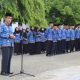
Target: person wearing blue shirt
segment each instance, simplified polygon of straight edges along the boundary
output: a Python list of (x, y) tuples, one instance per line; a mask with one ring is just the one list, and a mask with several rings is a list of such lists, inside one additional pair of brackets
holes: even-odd
[(74, 27), (76, 26), (70, 26), (70, 52), (74, 52), (75, 44), (75, 31)]
[(76, 25), (75, 32), (75, 51), (79, 51), (79, 34), (80, 36), (79, 29), (79, 25)]
[(28, 44), (28, 38), (27, 40), (28, 29), (22, 29), (22, 34), (21, 35), (22, 39), (21, 43), (23, 54), (27, 54), (29, 52), (28, 49), (29, 51)]
[(40, 41), (41, 49), (41, 53), (45, 53), (45, 44), (46, 40), (45, 35), (45, 30), (46, 29), (42, 28), (40, 30), (40, 36), (41, 34)]
[(30, 55), (34, 55), (35, 53), (35, 49), (36, 51), (35, 46), (35, 34), (34, 27), (32, 27), (27, 34), (28, 43), (29, 47), (29, 53)]
[(46, 30), (45, 32), (45, 36), (47, 41), (46, 42), (46, 56), (52, 56), (53, 55), (52, 52), (52, 48), (53, 40), (52, 36), (53, 26), (53, 22), (49, 22), (49, 26)]
[(17, 56), (18, 55), (22, 52), (20, 52), (20, 48), (21, 36), (20, 32), (18, 27), (15, 28), (14, 37), (15, 35), (14, 44), (14, 52)]
[[(1, 43), (3, 43), (1, 42), (1, 37), (0, 37), (0, 48), (1, 48)], [(0, 26), (0, 32), (1, 32), (1, 26)], [(1, 24), (0, 24), (1, 25)]]
[(57, 47), (58, 35), (58, 28), (56, 24), (55, 24), (53, 28), (53, 34), (52, 32), (53, 36), (53, 43), (52, 50), (54, 55), (56, 55), (58, 51), (57, 52)]
[(79, 47), (78, 45), (79, 48), (79, 52), (80, 50), (80, 24), (79, 27)]
[(61, 32), (61, 53), (65, 53), (66, 47), (66, 28), (65, 30), (66, 25), (62, 25)]
[(13, 48), (14, 40), (12, 40), (16, 37), (13, 35), (11, 23), (12, 19), (12, 14), (10, 13), (6, 13), (5, 16), (3, 25), (2, 23), (0, 27), (1, 27), (0, 33), (0, 37), (2, 41), (1, 40), (2, 43), (1, 44), (2, 58), (2, 62), (1, 71), (1, 75), (9, 76), (7, 75), (12, 74), (10, 71), (10, 65), (12, 56)]
[(61, 25), (58, 25), (58, 37), (57, 46), (58, 52), (56, 53), (61, 54), (62, 52), (62, 48), (61, 44), (62, 36), (61, 29)]
[(35, 33), (35, 42), (36, 40), (35, 44), (36, 50), (36, 54), (40, 54), (41, 52), (41, 33), (38, 27), (35, 27), (35, 31), (34, 29)]
[(68, 25), (66, 25), (66, 53), (69, 53), (70, 51), (70, 34), (71, 36), (70, 31), (70, 26)]

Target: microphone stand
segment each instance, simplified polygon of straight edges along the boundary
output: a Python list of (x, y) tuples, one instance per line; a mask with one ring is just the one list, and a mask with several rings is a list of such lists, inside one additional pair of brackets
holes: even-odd
[(23, 41), (24, 37), (23, 36), (23, 31), (22, 34), (22, 40), (21, 44), (22, 48), (21, 57), (21, 69), (19, 73), (11, 75), (10, 77), (11, 77), (21, 74), (29, 75), (30, 76), (35, 77), (35, 75), (29, 74), (24, 72), (23, 63), (23, 54), (24, 56), (23, 51)]

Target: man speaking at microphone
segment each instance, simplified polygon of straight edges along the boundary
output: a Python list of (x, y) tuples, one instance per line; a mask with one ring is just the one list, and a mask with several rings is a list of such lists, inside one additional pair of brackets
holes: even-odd
[(10, 66), (12, 55), (13, 50), (13, 46), (14, 42), (13, 43), (15, 36), (13, 35), (11, 23), (12, 23), (12, 14), (10, 13), (6, 13), (4, 17), (4, 24), (3, 22), (0, 26), (0, 32), (1, 44), (2, 58), (1, 72), (1, 75), (8, 76), (9, 74), (13, 74), (10, 72)]

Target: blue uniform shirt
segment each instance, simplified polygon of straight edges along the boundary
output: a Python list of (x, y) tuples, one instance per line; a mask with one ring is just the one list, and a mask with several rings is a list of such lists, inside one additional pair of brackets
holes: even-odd
[(40, 34), (41, 34), (40, 40), (42, 41), (40, 42), (45, 42), (46, 40), (45, 36), (45, 32), (41, 32)]
[(20, 33), (14, 33), (15, 38), (14, 41), (15, 42), (20, 43), (21, 39), (21, 37)]
[(70, 35), (70, 29), (66, 29), (66, 41), (70, 41), (70, 37), (71, 33)]
[(51, 27), (48, 27), (45, 32), (46, 41), (47, 40), (52, 41), (53, 40), (52, 35), (53, 28), (52, 30)]
[(14, 39), (10, 39), (9, 36), (11, 34), (13, 34), (12, 30), (12, 26), (8, 26), (4, 23), (2, 24), (1, 25), (0, 35), (1, 39), (1, 45), (2, 47), (5, 46), (3, 47), (8, 46), (13, 46), (14, 41), (12, 40)]
[(80, 30), (79, 29), (75, 29), (75, 38), (78, 38), (76, 39), (80, 38)]
[(35, 32), (35, 36), (36, 42), (41, 42), (41, 35), (39, 31), (37, 32)]
[(58, 40), (61, 40), (62, 38), (61, 29), (58, 29)]
[(79, 30), (79, 39), (80, 37), (80, 28)]
[(70, 38), (71, 40), (75, 40), (75, 30), (74, 29), (70, 29)]
[(66, 31), (63, 27), (61, 30), (61, 37), (62, 41), (64, 39), (66, 39)]
[[(0, 39), (0, 48), (1, 46), (1, 42), (2, 44), (1, 40), (1, 36)], [(0, 33), (1, 31), (1, 24), (0, 26)]]
[(30, 30), (27, 35), (28, 41), (30, 43), (35, 43), (35, 36), (34, 31), (32, 31)]
[(58, 30), (54, 30), (53, 28), (53, 42), (57, 42), (58, 38)]

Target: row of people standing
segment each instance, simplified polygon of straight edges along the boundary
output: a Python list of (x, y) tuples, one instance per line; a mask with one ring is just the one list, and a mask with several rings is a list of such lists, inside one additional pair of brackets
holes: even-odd
[[(43, 28), (40, 29), (36, 27), (34, 29), (33, 27), (30, 29), (28, 29), (24, 30), (24, 28), (21, 32), (17, 27), (15, 30), (14, 34), (16, 38), (15, 37), (15, 41), (14, 45), (15, 43), (14, 51), (18, 54), (22, 53), (20, 52), (23, 51), (23, 53), (28, 53), (32, 55), (35, 54), (39, 54), (43, 52), (43, 53), (46, 52), (46, 56), (49, 56), (62, 53), (73, 52), (75, 49), (75, 51), (79, 51), (80, 49), (80, 27), (79, 25), (75, 26), (71, 25), (72, 26), (66, 25), (61, 25), (63, 24), (59, 25), (54, 24), (56, 25), (54, 25), (51, 21), (49, 24), (49, 27), (45, 29)], [(22, 45), (23, 43), (23, 47)]]
[(51, 22), (50, 24), (49, 22), (49, 27), (47, 29), (45, 33), (46, 34), (47, 42), (45, 43), (47, 43), (46, 47), (47, 45), (46, 52), (47, 53), (46, 56), (49, 56), (62, 53), (67, 53), (76, 51), (80, 51), (80, 25), (75, 26), (73, 25), (62, 25), (64, 24), (59, 25), (55, 25)]
[(33, 28), (33, 26), (30, 30), (29, 28), (27, 29), (19, 30), (19, 29), (17, 26), (14, 33), (15, 37), (14, 44), (14, 53), (21, 54), (23, 51), (24, 54), (29, 53), (31, 55), (35, 54), (39, 54), (45, 52), (45, 40), (46, 42), (45, 33), (44, 34), (45, 30), (44, 28), (38, 29), (37, 27)]

